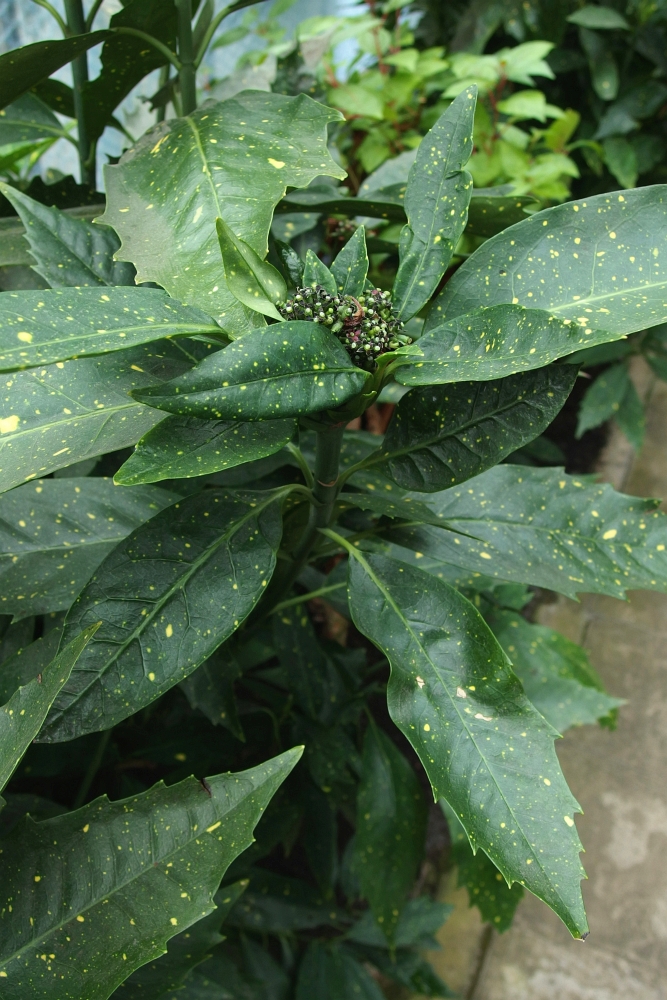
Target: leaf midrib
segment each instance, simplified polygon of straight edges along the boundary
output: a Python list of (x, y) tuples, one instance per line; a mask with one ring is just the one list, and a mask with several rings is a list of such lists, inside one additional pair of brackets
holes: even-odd
[[(462, 727), (468, 734), (479, 755), (480, 760), (484, 763), (502, 800), (505, 804), (532, 855), (548, 884), (552, 884), (549, 876), (537, 853), (524, 832), (521, 822), (517, 818), (513, 808), (507, 800), (499, 785), (494, 771), (480, 749), (472, 732), (468, 727), (460, 711), (446, 685), (442, 679), (436, 665), (428, 654), (415, 634), (408, 620), (403, 614), (394, 601), (391, 595), (380, 582), (365, 559), (356, 552), (354, 554), (386, 600), (403, 623), (405, 628), (440, 681), (442, 687), (450, 701), (452, 707), (458, 716)], [(559, 897), (567, 909), (567, 903), (558, 891)]]

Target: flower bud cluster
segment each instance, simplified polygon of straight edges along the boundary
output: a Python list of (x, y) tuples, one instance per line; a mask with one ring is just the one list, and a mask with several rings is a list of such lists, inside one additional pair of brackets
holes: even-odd
[(330, 328), (347, 350), (355, 364), (367, 370), (372, 370), (379, 355), (411, 342), (403, 333), (403, 325), (396, 315), (389, 292), (376, 288), (370, 289), (358, 297), (341, 294), (331, 295), (321, 284), (312, 287), (298, 288), (294, 296), (276, 307), (285, 320), (295, 319), (321, 323)]

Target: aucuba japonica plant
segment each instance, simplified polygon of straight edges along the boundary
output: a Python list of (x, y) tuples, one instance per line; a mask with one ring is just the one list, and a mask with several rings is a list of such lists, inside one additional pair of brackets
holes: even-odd
[[(624, 596), (629, 588), (667, 590), (667, 523), (656, 502), (625, 496), (591, 479), (504, 461), (543, 431), (563, 405), (578, 374), (569, 355), (666, 322), (667, 187), (599, 195), (516, 219), (507, 195), (475, 194), (468, 172), (476, 94), (472, 87), (456, 97), (420, 145), (405, 191), (399, 267), (391, 290), (372, 287), (363, 226), (329, 263), (269, 238), (273, 212), (323, 197), (323, 178), (344, 179), (327, 150), (327, 125), (340, 115), (308, 98), (249, 91), (156, 126), (106, 172), (107, 208), (93, 225), (2, 187), (25, 226), (35, 269), (51, 287), (0, 296), (0, 362), (5, 373), (0, 445), (3, 612), (26, 626), (1, 666), (0, 761), (3, 788), (11, 778), (0, 847), (0, 974), (4, 996), (19, 998), (195, 997), (380, 998), (392, 982), (423, 995), (447, 996), (447, 989), (422, 956), (448, 909), (431, 898), (424, 865), (429, 794), (449, 820), (453, 854), (485, 917), (504, 930), (525, 888), (544, 900), (577, 938), (586, 935), (575, 802), (560, 770), (553, 741), (567, 726), (608, 718), (620, 702), (605, 694), (582, 649), (520, 615), (533, 587)], [(88, 767), (70, 809), (44, 801), (39, 775), (65, 773), (75, 755)], [(468, 218), (481, 219), (494, 234), (443, 283)], [(399, 399), (383, 438), (347, 426), (387, 393)], [(327, 198), (351, 201), (329, 184)], [(371, 215), (361, 198), (353, 215)]]

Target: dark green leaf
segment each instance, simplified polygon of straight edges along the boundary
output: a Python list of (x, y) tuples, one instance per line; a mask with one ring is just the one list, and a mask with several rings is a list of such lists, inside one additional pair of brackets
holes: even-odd
[(572, 726), (596, 722), (624, 703), (620, 700), (607, 695), (593, 672), (585, 652), (582, 648), (550, 628), (530, 623), (513, 611), (493, 611), (486, 619), (501, 645), (511, 660), (514, 671), (521, 681), (527, 697), (558, 732), (563, 733)]
[[(84, 114), (90, 139), (95, 142), (102, 134), (106, 125), (110, 124), (114, 110), (146, 75), (166, 64), (166, 58), (157, 48), (140, 38), (108, 33), (101, 54), (101, 69), (98, 76), (84, 85), (83, 92)], [(109, 25), (111, 29), (126, 27), (141, 30), (174, 49), (177, 24), (177, 13), (175, 5), (169, 0), (128, 0), (110, 19)]]
[(441, 799), (440, 804), (448, 823), (451, 840), (451, 859), (458, 869), (457, 878), (458, 886), (467, 888), (470, 906), (477, 906), (483, 920), (490, 922), (501, 934), (511, 926), (516, 909), (524, 894), (524, 887), (516, 881), (510, 888), (501, 873), (482, 849), (473, 854), (465, 831), (454, 811), (445, 800)]
[(639, 451), (643, 444), (646, 427), (646, 418), (643, 406), (633, 382), (630, 380), (619, 409), (615, 414), (615, 420), (635, 450)]
[(73, 639), (51, 663), (47, 665), (39, 676), (18, 688), (7, 703), (0, 708), (0, 792), (3, 790), (23, 755), (38, 733), (57, 694), (69, 677), (74, 665), (99, 625), (94, 623)]
[(414, 882), (423, 856), (427, 813), (425, 800), (413, 768), (387, 736), (374, 725), (369, 725), (364, 739), (361, 780), (357, 796), (357, 818), (355, 844), (355, 866), (363, 895), (368, 899), (373, 914), (389, 942), (394, 942), (402, 907)]
[(34, 268), (51, 286), (134, 285), (134, 267), (126, 263), (113, 261), (113, 255), (120, 245), (118, 238), (113, 230), (106, 226), (92, 225), (83, 219), (75, 218), (56, 208), (43, 205), (8, 185), (0, 184), (0, 190), (14, 207), (25, 227), (27, 240), (36, 263)]
[(309, 867), (320, 889), (327, 899), (333, 898), (338, 865), (338, 829), (335, 800), (331, 794), (325, 792), (310, 782), (306, 782), (303, 795), (304, 813), (303, 842)]
[(565, 474), (559, 469), (501, 465), (458, 487), (424, 499), (452, 531), (429, 527), (403, 528), (392, 533), (392, 540), (431, 556), (488, 577), (545, 587), (574, 597), (581, 592), (605, 593), (622, 599), (632, 589), (667, 591), (667, 527), (664, 514), (655, 509), (658, 502), (616, 493), (611, 486)]
[(124, 538), (141, 524), (178, 499), (178, 495), (156, 487), (117, 488), (109, 478), (58, 478), (32, 482), (0, 496), (0, 611), (19, 617), (67, 609), (103, 558)]
[(61, 630), (55, 627), (41, 637), (19, 649), (2, 662), (0, 669), (0, 704), (5, 704), (16, 690), (37, 676), (57, 655), (60, 642)]
[(256, 253), (250, 245), (235, 235), (233, 231), (221, 218), (216, 218), (216, 229), (224, 266), (225, 279), (229, 289), (236, 298), (250, 309), (280, 321), (282, 318), (275, 305), (285, 300), (287, 296), (287, 288), (280, 272)]
[(84, 52), (110, 37), (110, 33), (106, 31), (98, 31), (87, 34), (79, 35), (59, 40), (40, 41), (5, 53), (0, 57), (0, 108), (3, 108), (18, 98), (26, 91)]
[(135, 263), (138, 282), (153, 280), (181, 301), (202, 308), (236, 336), (257, 325), (258, 315), (240, 304), (225, 284), (215, 226), (215, 217), (220, 217), (263, 259), (267, 254), (269, 233), (274, 205), (283, 197), (287, 186), (305, 186), (318, 175), (344, 176), (326, 151), (326, 123), (339, 118), (339, 113), (317, 104), (303, 94), (295, 98), (256, 91), (247, 91), (228, 101), (197, 110), (191, 117), (164, 122), (146, 134), (120, 164), (106, 168), (108, 206), (101, 220), (116, 229), (123, 243), (117, 257)]
[(526, 208), (532, 208), (540, 203), (530, 195), (517, 196), (509, 194), (487, 195), (473, 189), (472, 195), (469, 207), (466, 233), (477, 236), (490, 237), (495, 235), (510, 226), (526, 218)]
[(273, 420), (257, 422), (223, 421), (207, 421), (194, 417), (169, 416), (164, 419), (137, 443), (135, 451), (116, 474), (115, 481), (123, 485), (153, 482), (173, 478), (189, 478), (233, 468), (277, 453), (295, 434), (295, 423), (293, 419)]
[(384, 1000), (384, 995), (364, 967), (345, 949), (335, 944), (326, 945), (316, 941), (311, 943), (301, 963), (299, 970), (295, 996), (296, 1000), (348, 1000), (353, 997), (357, 1000)]
[[(409, 521), (440, 525), (442, 520), (428, 507), (422, 502), (412, 497), (404, 496), (393, 498), (389, 496), (351, 492), (342, 492), (338, 498), (338, 503), (341, 507), (354, 506), (371, 512), (378, 517), (383, 516), (394, 518), (399, 518)], [(360, 474), (355, 474), (354, 478), (360, 478)]]
[(576, 434), (576, 438), (581, 438), (584, 433), (590, 429), (598, 426), (616, 414), (620, 409), (625, 395), (631, 383), (627, 366), (623, 361), (612, 366), (599, 375), (588, 388), (582, 400), (579, 410)]
[(638, 175), (638, 164), (635, 150), (628, 140), (621, 136), (608, 137), (603, 141), (604, 159), (607, 167), (623, 188), (632, 188), (636, 186)]
[(474, 848), (483, 847), (509, 881), (518, 881), (553, 908), (576, 938), (588, 932), (579, 883), (584, 874), (578, 855), (581, 847), (572, 815), (580, 811), (563, 778), (553, 744), (555, 731), (530, 704), (497, 641), (473, 606), (449, 585), (421, 571), (375, 554), (365, 558), (354, 548), (350, 562), (349, 598), (355, 624), (388, 656), (392, 671), (387, 693), (390, 715), (418, 753), (431, 782), (435, 798), (446, 798), (461, 820)]
[(3, 416), (0, 420), (0, 492), (26, 481), (93, 456), (131, 446), (161, 418), (159, 413), (132, 400), (128, 394), (131, 389), (169, 379), (190, 367), (196, 360), (185, 347), (173, 342), (164, 341), (158, 344), (136, 348), (131, 351), (114, 353), (102, 358), (88, 358), (15, 373), (5, 378), (5, 390), (2, 399)]
[(180, 684), (193, 708), (198, 708), (213, 725), (222, 725), (241, 741), (246, 739), (239, 719), (234, 692), (234, 681), (243, 673), (240, 665), (231, 652), (226, 651), (224, 644)]
[(80, 810), (36, 824), (28, 817), (3, 841), (2, 873), (4, 924), (0, 956), (7, 999), (104, 1000), (137, 968), (165, 953), (168, 940), (214, 910), (213, 895), (226, 868), (252, 841), (252, 831), (274, 792), (296, 763), (301, 751), (292, 750), (251, 770), (207, 778), (208, 791), (194, 776), (168, 788), (161, 783), (135, 798), (111, 802), (101, 797)]
[(338, 293), (356, 297), (362, 294), (367, 276), (369, 264), (365, 236), (365, 230), (363, 226), (359, 226), (348, 242), (341, 250), (332, 264), (331, 271), (335, 279)]
[(620, 80), (619, 70), (612, 50), (605, 39), (594, 31), (582, 26), (579, 33), (582, 47), (587, 55), (593, 88), (597, 96), (603, 100), (612, 101), (618, 96)]
[(428, 318), (425, 331), (481, 306), (512, 303), (545, 310), (560, 319), (570, 319), (584, 330), (601, 328), (610, 332), (609, 340), (667, 321), (667, 275), (663, 267), (662, 249), (667, 233), (667, 186), (658, 185), (622, 192), (603, 194), (547, 209), (532, 216), (487, 241), (459, 269), (440, 294)]
[(309, 287), (322, 286), (331, 295), (336, 295), (337, 291), (337, 285), (335, 276), (332, 273), (313, 251), (309, 249), (306, 253), (306, 257), (303, 278), (303, 283), (304, 287)]
[(405, 489), (429, 492), (438, 491), (471, 478), (503, 460), (508, 455), (536, 437), (546, 429), (563, 406), (577, 378), (576, 367), (562, 365), (488, 382), (462, 382), (447, 386), (415, 388), (402, 398), (393, 414), (379, 456), (380, 470)]
[(471, 87), (461, 93), (444, 113), (419, 146), (416, 159), (411, 169), (405, 196), (405, 206), (408, 222), (402, 231), (399, 249), (400, 263), (393, 290), (393, 297), (401, 318), (406, 321), (416, 314), (430, 299), (447, 267), (466, 224), (473, 180), (464, 168), (473, 150), (472, 132), (477, 88)]
[(303, 286), (304, 263), (294, 249), (289, 244), (276, 239), (275, 244), (277, 252), (283, 272), (290, 282), (295, 288)]
[[(59, 121), (47, 105), (34, 95), (27, 93), (0, 112), (0, 145), (4, 146), (9, 144), (31, 142), (46, 139), (60, 138), (66, 133)], [(2, 67), (0, 62), (0, 73)]]
[[(445, 922), (453, 909), (452, 905), (434, 901), (430, 896), (420, 896), (406, 902), (401, 912), (396, 930), (394, 945), (398, 948), (410, 948), (415, 947), (428, 949), (433, 946), (433, 937)], [(387, 940), (370, 911), (366, 911), (347, 933), (346, 938), (354, 942), (384, 949), (389, 948)]]
[(0, 371), (45, 365), (89, 354), (100, 354), (121, 350), (168, 337), (201, 335), (215, 338), (222, 335), (220, 328), (200, 311), (183, 306), (158, 289), (130, 288), (95, 288), (71, 288), (9, 292), (0, 298)]
[(312, 720), (318, 719), (330, 709), (327, 658), (317, 639), (315, 631), (305, 606), (296, 605), (273, 616), (272, 629), (273, 642), (284, 672), (287, 686), (294, 696), (296, 704)]
[(354, 365), (344, 348), (325, 326), (302, 321), (290, 321), (248, 334), (200, 364), (192, 371), (162, 386), (136, 392), (136, 397), (147, 404), (175, 413), (203, 418), (248, 421), (295, 416), (338, 406), (362, 391), (369, 375)]
[(395, 380), (404, 385), (428, 385), (473, 379), (477, 381), (497, 378), (519, 371), (540, 368), (559, 358), (589, 347), (617, 339), (623, 334), (607, 329), (597, 329), (553, 316), (545, 310), (507, 304), (478, 309), (431, 327), (410, 349), (407, 362), (395, 370)]
[(35, 95), (54, 111), (67, 117), (76, 118), (74, 103), (74, 93), (72, 87), (59, 80), (53, 79), (44, 79), (31, 88), (31, 92)]
[(260, 933), (282, 934), (297, 930), (305, 930), (337, 923), (344, 915), (336, 906), (326, 901), (322, 894), (303, 881), (275, 874), (267, 870), (257, 868), (250, 873), (250, 884), (240, 901), (234, 906), (227, 919), (228, 925)]
[(97, 635), (54, 705), (41, 740), (54, 743), (115, 725), (185, 678), (236, 630), (257, 603), (272, 574), (281, 532), (280, 507), (281, 494), (243, 494), (206, 490), (165, 509), (119, 544), (98, 568), (68, 614), (64, 628), (63, 643), (93, 620), (103, 622)]

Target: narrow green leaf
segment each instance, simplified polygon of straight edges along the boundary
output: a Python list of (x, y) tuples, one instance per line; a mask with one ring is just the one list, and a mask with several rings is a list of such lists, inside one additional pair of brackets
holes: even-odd
[(216, 229), (224, 266), (225, 279), (229, 289), (236, 298), (250, 309), (280, 321), (282, 318), (275, 305), (287, 298), (287, 289), (281, 274), (268, 261), (264, 260), (244, 241), (237, 237), (229, 226), (220, 218), (216, 218)]
[(218, 339), (224, 336), (218, 326), (200, 311), (183, 306), (161, 290), (117, 287), (104, 290), (97, 288), (71, 288), (8, 292), (0, 298), (0, 370), (4, 371), (50, 364), (89, 354), (101, 354), (130, 348), (145, 343), (175, 336), (207, 336)]
[(198, 359), (191, 354), (193, 345), (162, 341), (155, 345), (145, 346), (99, 358), (87, 358), (14, 373), (5, 377), (0, 424), (0, 491), (4, 491), (31, 479), (94, 456), (131, 446), (161, 418), (158, 412), (131, 399), (128, 394), (130, 390), (170, 379), (191, 367)]
[(415, 881), (423, 855), (427, 813), (426, 804), (413, 768), (387, 736), (374, 725), (369, 725), (364, 738), (361, 781), (357, 795), (357, 818), (355, 842), (355, 866), (363, 894), (368, 899), (372, 912), (389, 942), (393, 944), (402, 907)]
[(98, 31), (87, 34), (76, 35), (66, 39), (41, 41), (7, 52), (0, 56), (0, 108), (4, 108), (23, 94), (29, 89), (84, 52), (110, 37), (110, 33), (106, 31)]
[(44, 635), (19, 649), (10, 656), (4, 659), (0, 667), (0, 704), (4, 705), (16, 690), (35, 678), (39, 673), (43, 673), (45, 669), (57, 655), (61, 636), (61, 629), (53, 628)]
[(633, 382), (630, 380), (619, 409), (615, 414), (615, 420), (636, 451), (640, 450), (643, 444), (646, 427), (646, 415), (643, 406)]
[(306, 253), (306, 258), (303, 277), (303, 283), (304, 287), (314, 287), (318, 285), (324, 287), (327, 292), (331, 295), (336, 295), (337, 291), (337, 284), (335, 276), (333, 274), (313, 251), (309, 249)]
[(572, 817), (579, 809), (563, 778), (553, 744), (555, 732), (527, 700), (499, 644), (474, 607), (447, 583), (380, 555), (362, 556), (354, 549), (350, 561), (349, 596), (355, 625), (387, 655), (392, 669), (388, 690), (389, 714), (419, 754), (437, 798), (445, 797), (460, 818), (475, 850), (482, 847), (510, 882), (518, 881), (553, 908), (576, 938), (588, 932), (579, 882), (585, 875), (578, 856), (581, 846)]
[(312, 1000), (316, 997), (320, 1000), (347, 1000), (352, 997), (359, 1000), (384, 1000), (384, 995), (364, 967), (353, 956), (348, 950), (336, 944), (328, 945), (315, 941), (310, 944), (300, 965), (296, 987), (295, 1000)]
[(623, 334), (617, 330), (599, 329), (569, 320), (562, 320), (543, 310), (509, 304), (477, 309), (430, 328), (410, 349), (408, 362), (395, 369), (395, 379), (403, 385), (427, 385), (472, 380), (479, 381), (498, 378), (516, 372), (540, 368), (557, 359), (587, 348), (619, 339)]
[(341, 250), (332, 264), (331, 271), (335, 279), (338, 293), (346, 295), (359, 296), (363, 292), (369, 266), (364, 227), (359, 226), (348, 242)]
[(112, 803), (103, 796), (79, 810), (37, 824), (27, 816), (2, 843), (2, 887), (0, 964), (7, 1000), (104, 1000), (137, 968), (165, 953), (167, 941), (215, 909), (213, 896), (228, 865), (253, 841), (252, 831), (273, 794), (297, 762), (301, 749), (294, 749), (248, 771), (209, 777), (205, 786), (193, 776), (169, 788), (160, 783), (141, 795)]
[(400, 263), (392, 294), (401, 318), (406, 321), (416, 314), (430, 299), (447, 267), (466, 224), (472, 189), (472, 178), (464, 168), (473, 150), (472, 132), (476, 98), (476, 87), (470, 87), (462, 92), (444, 113), (419, 146), (416, 159), (410, 171), (404, 204), (409, 223), (402, 231), (399, 249)]
[(107, 208), (101, 220), (115, 229), (123, 242), (117, 258), (135, 263), (138, 282), (154, 281), (180, 301), (202, 308), (235, 337), (257, 325), (257, 314), (240, 304), (224, 284), (214, 220), (219, 216), (264, 260), (274, 206), (284, 196), (287, 186), (306, 187), (317, 175), (344, 176), (326, 151), (326, 124), (341, 117), (337, 112), (319, 105), (306, 96), (291, 97), (249, 90), (230, 100), (202, 108), (186, 118), (167, 121), (150, 130), (118, 165), (106, 167)]
[(110, 479), (69, 477), (31, 482), (0, 496), (0, 612), (20, 617), (67, 609), (103, 558), (124, 538), (141, 524), (178, 499), (178, 495), (157, 487), (116, 488)]
[(277, 453), (294, 435), (296, 428), (294, 419), (272, 420), (257, 422), (227, 421), (205, 421), (195, 417), (167, 416), (138, 442), (134, 452), (121, 467), (114, 477), (116, 483), (127, 485), (153, 482), (173, 478), (189, 478), (232, 468)]
[(513, 669), (521, 681), (526, 695), (552, 726), (562, 735), (569, 727), (595, 722), (623, 704), (622, 700), (608, 696), (593, 672), (584, 649), (552, 629), (529, 622), (516, 612), (496, 610), (486, 617), (496, 637), (512, 662)]
[(436, 558), (492, 578), (541, 586), (574, 597), (581, 592), (603, 593), (623, 599), (627, 590), (640, 589), (667, 591), (667, 517), (657, 509), (658, 501), (627, 496), (589, 478), (567, 475), (559, 469), (505, 465), (490, 470), (460, 486), (423, 499), (451, 530), (425, 527), (392, 530), (391, 540)]
[(71, 608), (64, 625), (63, 643), (93, 620), (102, 620), (101, 628), (54, 704), (41, 740), (55, 743), (89, 732), (109, 728), (155, 699), (191, 673), (234, 632), (255, 606), (272, 576), (281, 533), (280, 493), (253, 494), (206, 490), (169, 507), (137, 529), (107, 556)]
[(302, 605), (298, 604), (273, 616), (272, 629), (273, 644), (284, 672), (288, 690), (293, 694), (296, 704), (310, 719), (322, 721), (322, 715), (332, 706), (327, 704), (329, 692), (327, 659), (319, 643), (307, 609)]
[[(26, 93), (12, 104), (0, 111), (0, 146), (5, 146), (10, 144), (36, 141), (51, 138), (59, 138), (66, 134), (60, 122), (47, 105), (33, 94)], [(0, 74), (3, 66), (0, 62)]]
[(381, 470), (404, 489), (428, 492), (438, 491), (471, 478), (502, 461), (505, 457), (542, 433), (553, 420), (567, 399), (577, 377), (577, 368), (565, 364), (488, 382), (463, 382), (441, 387), (414, 388), (402, 398), (393, 414), (377, 461)]
[(608, 368), (594, 380), (587, 390), (580, 405), (578, 416), (576, 434), (577, 439), (581, 438), (586, 431), (598, 426), (616, 414), (620, 410), (622, 402), (630, 384), (630, 379), (627, 366), (623, 361)]
[(512, 303), (545, 310), (559, 319), (569, 319), (584, 329), (600, 327), (619, 337), (667, 321), (667, 272), (664, 265), (667, 234), (667, 185), (655, 185), (628, 191), (603, 194), (543, 210), (492, 238), (468, 258), (438, 296), (426, 322), (425, 331), (482, 306)]
[(448, 823), (451, 841), (451, 860), (457, 868), (457, 883), (459, 887), (465, 887), (468, 892), (470, 906), (477, 906), (484, 921), (489, 921), (501, 934), (511, 926), (518, 905), (524, 895), (524, 887), (516, 881), (510, 888), (498, 869), (482, 849), (473, 854), (465, 830), (454, 811), (446, 800), (441, 799), (439, 803)]
[(346, 917), (345, 910), (340, 910), (309, 884), (301, 880), (276, 874), (263, 868), (255, 868), (249, 874), (250, 884), (243, 896), (230, 912), (227, 922), (230, 926), (257, 933), (282, 934), (297, 930), (307, 930), (322, 926), (333, 926)]
[(136, 398), (148, 405), (182, 415), (211, 419), (247, 421), (296, 416), (339, 406), (363, 390), (369, 375), (354, 365), (344, 348), (329, 330), (317, 324), (301, 321), (288, 321), (246, 335), (203, 362), (190, 372), (158, 387), (137, 391)]
[(217, 650), (191, 674), (182, 681), (181, 685), (191, 706), (200, 710), (213, 725), (222, 725), (241, 741), (246, 741), (239, 718), (234, 693), (234, 682), (243, 672), (236, 658), (223, 646)]
[(45, 279), (51, 287), (105, 285), (134, 285), (134, 267), (126, 263), (114, 261), (113, 255), (120, 245), (115, 232), (107, 226), (93, 225), (81, 218), (75, 218), (56, 208), (41, 204), (15, 188), (5, 184), (0, 184), (0, 191), (13, 205), (25, 227), (25, 236), (36, 263), (33, 269)]
[(57, 694), (67, 680), (74, 665), (99, 625), (94, 623), (70, 642), (39, 676), (17, 690), (6, 704), (0, 708), (0, 792), (3, 790), (23, 755), (38, 733)]

